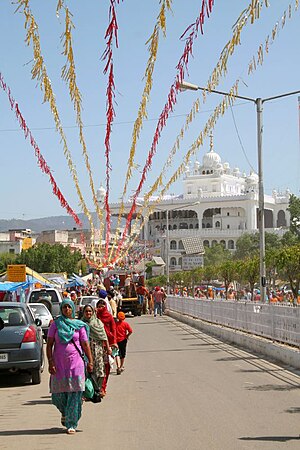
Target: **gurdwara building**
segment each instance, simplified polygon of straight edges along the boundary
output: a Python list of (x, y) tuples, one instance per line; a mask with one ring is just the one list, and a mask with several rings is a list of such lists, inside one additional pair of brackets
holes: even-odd
[[(195, 161), (192, 167), (187, 165), (183, 180), (183, 193), (179, 195), (169, 195), (164, 197), (145, 221), (142, 238), (153, 243), (158, 255), (169, 261), (170, 270), (177, 270), (188, 269), (199, 264), (196, 255), (201, 253), (197, 246), (200, 240), (204, 246), (211, 247), (218, 243), (231, 251), (236, 250), (236, 241), (244, 233), (258, 233), (258, 209), (259, 205), (258, 186), (258, 175), (253, 171), (249, 174), (241, 173), (238, 167), (231, 168), (228, 162), (223, 163), (219, 154), (214, 151), (212, 138), (211, 137), (210, 150), (203, 155), (202, 163)], [(288, 210), (290, 190), (280, 193), (274, 190), (271, 195), (264, 195), (265, 223), (265, 231), (282, 234), (289, 228), (290, 218)], [(116, 214), (119, 205), (113, 204), (111, 213)], [(154, 196), (148, 205), (149, 208), (156, 202)], [(125, 206), (125, 214), (131, 205), (129, 201)], [(193, 248), (193, 241), (196, 251), (192, 254), (191, 243)], [(138, 202), (143, 205), (143, 198), (139, 198)]]

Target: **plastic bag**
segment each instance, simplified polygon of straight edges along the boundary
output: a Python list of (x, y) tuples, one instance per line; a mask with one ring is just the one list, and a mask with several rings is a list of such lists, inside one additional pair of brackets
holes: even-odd
[(93, 383), (90, 377), (88, 375), (85, 380), (85, 390), (83, 395), (85, 398), (92, 399), (94, 395), (94, 388)]

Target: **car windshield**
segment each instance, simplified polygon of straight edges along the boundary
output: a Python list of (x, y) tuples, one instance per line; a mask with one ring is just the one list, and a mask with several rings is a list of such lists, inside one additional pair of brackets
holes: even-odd
[(41, 300), (45, 300), (50, 301), (56, 303), (58, 302), (58, 300), (56, 292), (51, 290), (46, 291), (40, 290), (42, 291), (34, 291), (30, 294), (30, 298), (29, 302), (31, 303), (35, 303), (41, 301)]
[(40, 305), (31, 305), (30, 307), (34, 314), (38, 316), (48, 316), (50, 313), (46, 306), (42, 304), (38, 304)]
[(21, 326), (27, 323), (26, 318), (24, 312), (22, 308), (14, 307), (6, 307), (0, 306), (0, 317), (3, 321), (5, 326), (9, 327), (10, 326)]
[(85, 297), (87, 298), (83, 298), (81, 303), (83, 304), (81, 305), (87, 305), (91, 303), (91, 302), (97, 298), (94, 297)]

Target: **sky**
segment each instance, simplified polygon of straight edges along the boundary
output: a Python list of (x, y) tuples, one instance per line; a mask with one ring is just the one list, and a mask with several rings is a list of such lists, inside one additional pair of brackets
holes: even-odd
[[(144, 75), (149, 54), (147, 42), (152, 33), (160, 7), (159, 0), (121, 0), (116, 6), (119, 46), (113, 48), (115, 80), (115, 116), (111, 139), (111, 164), (110, 203), (118, 202), (122, 195), (133, 130), (144, 86)], [(32, 48), (25, 45), (24, 15), (16, 11), (16, 5), (8, 0), (0, 0), (1, 65), (0, 70), (58, 184), (66, 199), (75, 211), (80, 212), (79, 202), (48, 103), (43, 103), (43, 94), (36, 80), (30, 79), (33, 57)], [(227, 75), (221, 79), (218, 89), (224, 91), (229, 89), (238, 77), (242, 79), (239, 95), (255, 98), (266, 98), (300, 89), (299, 30), (300, 8), (280, 31), (263, 62), (252, 75), (248, 75), (248, 64), (291, 2), (283, 0), (269, 0), (270, 6), (262, 10), (260, 19), (244, 27), (240, 44), (229, 60)], [(84, 2), (65, 1), (73, 15), (73, 46), (78, 86), (82, 95), (84, 132), (93, 174), (95, 188), (105, 184), (105, 156), (106, 96), (107, 76), (103, 73), (104, 65), (101, 56), (105, 48), (105, 33), (109, 20), (109, 0), (88, 0)], [(1, 186), (0, 219), (27, 219), (66, 214), (53, 194), (47, 177), (38, 167), (33, 149), (20, 130), (4, 92), (0, 91), (0, 112)], [(179, 38), (198, 16), (202, 0), (172, 0), (172, 10), (166, 14), (166, 37), (161, 36), (153, 78), (153, 86), (147, 108), (148, 118), (144, 122), (136, 153), (136, 167), (128, 189), (128, 198), (136, 190), (147, 155), (150, 149), (156, 125), (176, 75), (176, 66), (186, 43)], [(283, 192), (288, 189), (298, 196), (300, 187), (300, 160), (298, 95), (264, 103), (263, 162), (265, 192), (270, 194), (273, 189)], [(39, 26), (41, 49), (56, 98), (57, 105), (73, 160), (77, 170), (80, 187), (88, 207), (93, 210), (91, 191), (79, 143), (76, 117), (65, 82), (60, 77), (61, 69), (65, 62), (60, 38), (64, 28), (64, 15), (56, 16), (56, 0), (30, 0), (29, 3)], [(214, 150), (233, 167), (249, 173), (252, 167), (257, 171), (257, 142), (256, 111), (254, 103), (238, 100), (217, 123), (214, 132)], [(232, 35), (232, 27), (250, 0), (215, 0), (212, 14), (205, 18), (204, 33), (195, 40), (186, 80), (200, 86), (205, 86), (223, 48)], [(199, 92), (187, 91), (180, 94), (175, 108), (162, 133), (153, 162), (142, 192), (146, 192), (156, 179)], [(199, 134), (213, 109), (221, 100), (220, 96), (211, 94), (186, 133), (169, 173), (173, 173), (182, 161), (185, 154)], [(202, 160), (203, 154), (210, 149), (207, 139), (191, 161)], [(181, 194), (183, 181), (179, 180), (171, 186), (169, 193)]]

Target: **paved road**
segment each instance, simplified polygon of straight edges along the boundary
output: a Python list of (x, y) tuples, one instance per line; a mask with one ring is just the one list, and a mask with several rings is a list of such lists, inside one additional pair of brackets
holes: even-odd
[(42, 385), (32, 387), (25, 376), (0, 377), (0, 449), (64, 449), (147, 450), (195, 450), (253, 450), (300, 449), (300, 375), (221, 342), (194, 329), (165, 316), (161, 318), (143, 316), (128, 319), (134, 329), (129, 345), (126, 371), (120, 376), (112, 374), (109, 384), (108, 395), (100, 405), (85, 404), (78, 432), (73, 436), (66, 435), (60, 424), (58, 411), (51, 404), (48, 392), (48, 374), (44, 372)]

